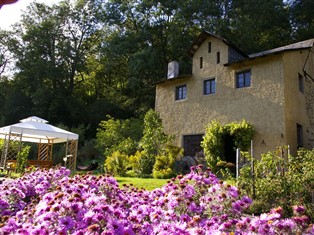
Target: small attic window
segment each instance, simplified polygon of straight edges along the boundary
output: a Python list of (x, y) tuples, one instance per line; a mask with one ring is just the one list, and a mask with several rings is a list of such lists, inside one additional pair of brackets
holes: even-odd
[(200, 69), (204, 68), (203, 67), (203, 57), (200, 57)]
[(298, 79), (299, 91), (302, 93), (304, 93), (304, 80), (303, 76), (299, 73), (298, 74)]
[(221, 63), (220, 62), (220, 52), (217, 52), (216, 56), (217, 58), (216, 57), (217, 61), (217, 64)]
[(208, 42), (208, 53), (211, 53), (211, 42)]

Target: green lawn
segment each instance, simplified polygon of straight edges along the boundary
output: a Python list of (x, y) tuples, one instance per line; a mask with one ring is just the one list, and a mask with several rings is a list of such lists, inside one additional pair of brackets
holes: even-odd
[(122, 177), (115, 177), (115, 178), (119, 184), (120, 188), (121, 186), (122, 188), (123, 184), (129, 185), (132, 184), (134, 188), (135, 187), (140, 189), (142, 188), (146, 189), (150, 191), (155, 189), (161, 187), (166, 184), (169, 179), (160, 179), (144, 178), (140, 178)]

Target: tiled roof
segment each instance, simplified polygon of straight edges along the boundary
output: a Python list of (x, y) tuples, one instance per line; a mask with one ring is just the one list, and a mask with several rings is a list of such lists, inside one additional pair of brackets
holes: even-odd
[(255, 58), (277, 53), (293, 50), (305, 49), (310, 48), (313, 46), (314, 42), (314, 38), (312, 39), (311, 39), (299, 42), (281, 47), (276, 48), (269, 50), (257, 53), (256, 53), (249, 55), (249, 58)]

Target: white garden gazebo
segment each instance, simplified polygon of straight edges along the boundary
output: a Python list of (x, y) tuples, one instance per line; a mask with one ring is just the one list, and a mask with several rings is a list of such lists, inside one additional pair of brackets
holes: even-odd
[(9, 148), (10, 142), (17, 141), (19, 142), (19, 146), (21, 146), (23, 142), (29, 142), (38, 143), (38, 161), (52, 161), (52, 152), (53, 144), (62, 143), (66, 143), (66, 149), (64, 158), (66, 167), (72, 170), (75, 170), (76, 164), (77, 151), (78, 143), (78, 135), (76, 134), (51, 125), (45, 120), (35, 116), (33, 116), (22, 120), (18, 123), (0, 128), (0, 139), (4, 139), (4, 147), (1, 156), (0, 164), (0, 168), (6, 169), (7, 161), (10, 160), (16, 160), (16, 153), (11, 153)]

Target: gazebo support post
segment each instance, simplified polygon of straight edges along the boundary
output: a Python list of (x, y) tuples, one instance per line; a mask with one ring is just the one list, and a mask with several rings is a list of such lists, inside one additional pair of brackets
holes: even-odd
[(77, 150), (78, 146), (78, 141), (76, 140), (67, 140), (66, 145), (66, 149), (65, 156), (64, 161), (65, 159), (65, 166), (71, 170), (72, 171), (74, 171), (76, 167)]
[[(5, 135), (4, 142), (4, 147), (3, 151), (1, 155), (1, 159), (0, 164), (1, 169), (6, 170), (7, 168), (7, 164), (8, 160), (17, 160), (17, 156), (20, 152), (22, 147), (22, 134), (13, 134), (12, 135), (11, 130), (8, 135)], [(16, 141), (18, 141), (19, 145), (18, 144), (18, 149), (17, 153), (12, 147), (10, 150), (10, 143)]]
[(4, 145), (1, 156), (0, 166), (2, 170), (6, 170), (6, 166), (7, 160), (8, 150), (9, 140), (7, 138), (11, 139), (10, 138), (10, 133), (9, 135), (5, 135), (4, 142), (3, 147)]

